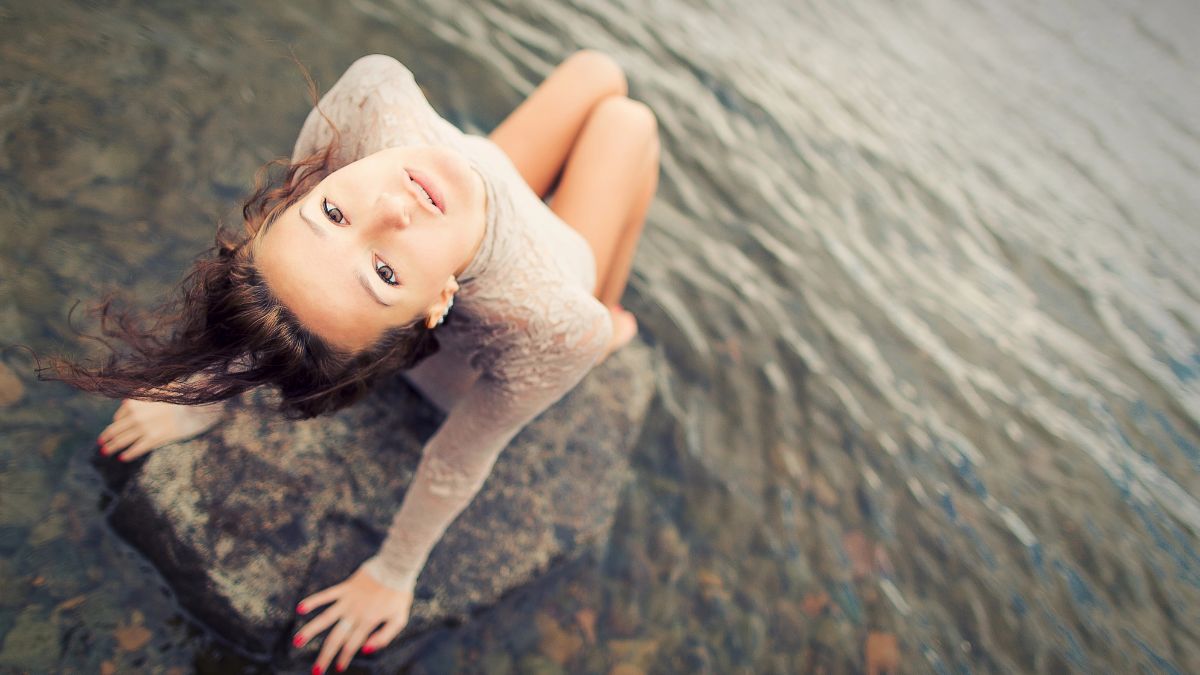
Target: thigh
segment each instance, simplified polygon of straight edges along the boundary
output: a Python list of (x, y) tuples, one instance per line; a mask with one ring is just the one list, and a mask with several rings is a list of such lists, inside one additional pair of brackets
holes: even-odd
[(606, 97), (626, 94), (627, 86), (623, 72), (612, 58), (600, 51), (585, 49), (576, 52), (563, 61), (488, 137), (505, 152), (534, 192), (543, 198), (549, 192), (589, 114), (598, 102)]
[(603, 283), (633, 208), (645, 191), (645, 184), (653, 171), (657, 172), (657, 120), (650, 108), (641, 102), (624, 97), (610, 97), (598, 104), (588, 120), (568, 158), (558, 187), (549, 204), (550, 209), (587, 240), (595, 256), (597, 293)]

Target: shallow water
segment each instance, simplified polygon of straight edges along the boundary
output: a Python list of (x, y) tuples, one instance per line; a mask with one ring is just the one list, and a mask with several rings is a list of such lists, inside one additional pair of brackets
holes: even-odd
[[(168, 290), (220, 220), (237, 225), (236, 203), (260, 163), (288, 153), (308, 107), (303, 80), (286, 56), (289, 43), (325, 88), (359, 54), (384, 51), (409, 65), (437, 110), (468, 132), (487, 133), (564, 57), (579, 46), (607, 50), (627, 68), (633, 95), (657, 112), (664, 147), (662, 176), (625, 300), (662, 362), (656, 413), (636, 452), (637, 479), (626, 494), (607, 556), (585, 560), (435, 645), (412, 671), (606, 672), (621, 663), (645, 672), (861, 671), (896, 647), (901, 671), (1186, 672), (1200, 671), (1200, 272), (1200, 42), (1200, 13), (1186, 2), (1005, 4), (840, 2), (466, 3), (307, 0), (250, 9), (239, 3), (8, 3), (0, 13), (0, 336), (44, 350), (78, 345), (64, 318), (73, 304), (119, 288), (148, 303)], [(0, 665), (35, 671), (221, 671), (248, 668), (186, 622), (154, 571), (107, 529), (92, 442), (116, 404), (33, 381), (27, 355), (7, 352), (0, 391)]]

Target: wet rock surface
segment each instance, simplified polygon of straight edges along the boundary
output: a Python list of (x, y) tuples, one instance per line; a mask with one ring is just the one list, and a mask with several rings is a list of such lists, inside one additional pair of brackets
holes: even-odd
[[(159, 449), (128, 466), (115, 462), (97, 463), (117, 497), (109, 515), (113, 527), (155, 565), (184, 609), (243, 653), (279, 668), (309, 668), (325, 634), (298, 651), (289, 641), (301, 624), (293, 608), (302, 597), (343, 580), (376, 551), (415, 471), (424, 442), (442, 421), (441, 413), (398, 377), (360, 403), (329, 417), (292, 423), (271, 412), (268, 392), (253, 392), (233, 402), (222, 423), (201, 437)], [(385, 669), (399, 667), (416, 653), (425, 638), (490, 606), (509, 590), (529, 584), (558, 562), (572, 559), (606, 541), (621, 491), (631, 476), (627, 456), (639, 433), (654, 391), (650, 348), (634, 340), (593, 369), (576, 388), (519, 432), (501, 455), (481, 491), (435, 547), (418, 581), (409, 626), (381, 654), (357, 659)]]

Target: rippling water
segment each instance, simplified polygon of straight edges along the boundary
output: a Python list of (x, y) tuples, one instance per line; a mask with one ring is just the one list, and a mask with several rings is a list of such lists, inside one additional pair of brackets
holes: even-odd
[[(302, 80), (285, 56), (289, 43), (326, 88), (357, 55), (385, 51), (409, 65), (438, 110), (468, 132), (487, 133), (565, 56), (581, 46), (606, 50), (626, 67), (633, 97), (648, 102), (660, 118), (664, 167), (625, 303), (662, 356), (657, 411), (636, 453), (637, 479), (625, 497), (607, 557), (585, 562), (432, 648), (414, 671), (605, 672), (619, 664), (650, 672), (864, 670), (898, 659), (901, 671), (1200, 672), (1200, 272), (1200, 11), (1189, 3), (687, 2), (466, 3), (304, 0), (250, 9), (239, 3), (10, 3), (0, 8), (0, 333), (46, 350), (76, 343), (64, 319), (72, 303), (118, 287), (148, 301), (169, 288), (221, 219), (236, 224), (236, 203), (260, 163), (288, 152), (308, 107)], [(11, 352), (5, 361), (24, 383), (24, 397), (0, 411), (0, 664), (40, 670), (232, 669), (237, 661), (185, 623), (152, 571), (106, 529), (90, 443), (115, 404), (32, 381), (27, 357)]]

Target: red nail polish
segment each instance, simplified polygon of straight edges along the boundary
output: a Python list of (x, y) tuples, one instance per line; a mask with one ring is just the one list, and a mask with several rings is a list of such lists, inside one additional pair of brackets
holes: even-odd
[(297, 611), (301, 614), (305, 614), (309, 611), (308, 610), (304, 605), (303, 603), (299, 603), (297, 606)]
[(99, 446), (100, 454), (104, 455), (108, 455), (106, 444), (102, 441), (101, 440), (98, 444)]
[(320, 665), (314, 665), (312, 673), (312, 675), (321, 675), (322, 671), (322, 669)]
[(363, 654), (369, 654), (375, 652), (375, 647), (372, 645), (365, 645), (361, 650)]
[(336, 668), (338, 672), (343, 672), (346, 668), (341, 664), (340, 663), (336, 665)]
[(301, 647), (304, 643), (303, 637), (298, 634), (294, 636), (293, 643), (296, 647)]

